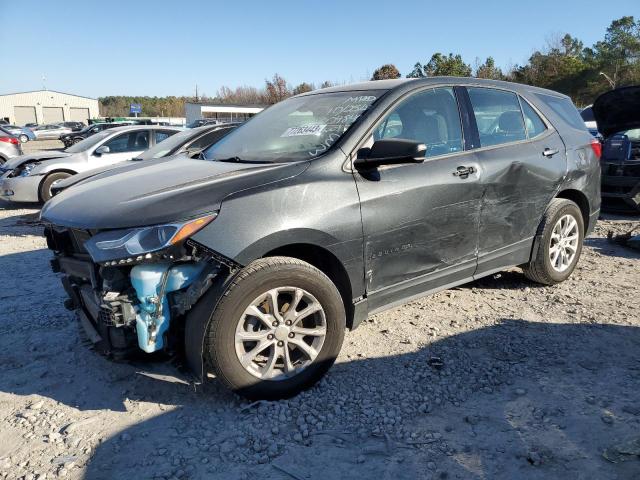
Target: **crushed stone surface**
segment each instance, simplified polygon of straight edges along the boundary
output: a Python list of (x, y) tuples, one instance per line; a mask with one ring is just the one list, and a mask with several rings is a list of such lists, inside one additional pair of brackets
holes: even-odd
[(578, 268), (567, 282), (546, 288), (527, 281), (519, 269), (502, 272), (473, 283), (432, 295), (374, 316), (348, 335), (337, 363), (320, 384), (288, 401), (249, 403), (226, 390), (213, 379), (198, 390), (175, 379), (172, 365), (152, 363), (115, 363), (96, 354), (80, 332), (73, 314), (63, 308), (64, 293), (58, 278), (49, 268), (50, 256), (37, 221), (37, 209), (0, 205), (0, 479), (286, 479), (308, 480), (319, 479), (640, 479), (640, 252), (606, 241), (607, 230), (623, 233), (638, 225), (638, 217), (605, 216), (587, 240)]

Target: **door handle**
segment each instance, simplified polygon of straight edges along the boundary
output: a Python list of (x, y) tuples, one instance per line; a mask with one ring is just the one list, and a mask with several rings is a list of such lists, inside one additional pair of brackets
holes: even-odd
[(471, 174), (475, 173), (476, 169), (472, 166), (468, 167), (463, 166), (459, 166), (456, 171), (453, 172), (453, 175), (459, 177), (463, 179), (465, 179)]
[(556, 149), (545, 148), (543, 152), (542, 151), (542, 155), (549, 158), (553, 156), (558, 153), (560, 152), (558, 151), (560, 150)]

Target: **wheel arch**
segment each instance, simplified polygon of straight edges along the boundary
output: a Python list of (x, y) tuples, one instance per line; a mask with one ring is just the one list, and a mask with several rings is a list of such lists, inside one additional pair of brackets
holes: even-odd
[(40, 199), (40, 201), (42, 201), (41, 194), (42, 185), (50, 175), (57, 173), (67, 173), (71, 175), (73, 175), (77, 174), (77, 172), (67, 168), (57, 168), (52, 170), (45, 173), (42, 178), (38, 185), (38, 196)]
[(556, 198), (561, 198), (566, 199), (572, 201), (577, 204), (580, 210), (583, 217), (583, 222), (584, 234), (586, 235), (589, 223), (590, 213), (590, 206), (589, 201), (586, 195), (582, 192), (578, 190), (574, 189), (566, 189), (559, 192)]
[(353, 290), (349, 276), (343, 264), (334, 253), (327, 249), (318, 245), (307, 243), (292, 243), (275, 248), (263, 255), (263, 257), (280, 256), (284, 256), (298, 259), (306, 262), (317, 268), (325, 274), (336, 286), (342, 298), (347, 318), (346, 323), (348, 328), (352, 328), (354, 319)]

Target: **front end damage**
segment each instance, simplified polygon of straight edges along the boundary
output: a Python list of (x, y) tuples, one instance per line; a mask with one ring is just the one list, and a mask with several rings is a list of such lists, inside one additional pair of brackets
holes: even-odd
[(194, 352), (185, 352), (185, 328), (187, 314), (220, 275), (226, 276), (235, 265), (194, 241), (188, 239), (161, 251), (115, 260), (96, 261), (90, 253), (91, 239), (99, 232), (48, 225), (44, 231), (48, 246), (55, 254), (51, 262), (53, 271), (61, 274), (61, 281), (69, 297), (64, 304), (68, 309), (75, 310), (88, 337), (100, 352), (116, 359), (130, 358), (142, 353), (164, 352), (174, 356), (182, 356), (187, 353), (187, 362), (198, 376), (202, 375), (201, 345), (193, 345)]

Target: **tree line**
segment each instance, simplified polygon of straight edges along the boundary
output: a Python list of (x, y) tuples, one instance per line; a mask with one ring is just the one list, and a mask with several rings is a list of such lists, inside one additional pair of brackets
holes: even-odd
[[(637, 22), (633, 16), (625, 16), (612, 22), (606, 31), (604, 38), (587, 48), (582, 41), (568, 34), (557, 36), (549, 40), (544, 48), (535, 51), (524, 65), (516, 65), (504, 72), (496, 64), (491, 56), (481, 63), (477, 58), (474, 67), (464, 61), (461, 55), (450, 53), (446, 55), (439, 52), (432, 55), (428, 62), (424, 63), (417, 62), (406, 77), (415, 78), (434, 76), (460, 76), (504, 80), (537, 86), (561, 92), (570, 96), (577, 105), (582, 106), (592, 103), (597, 96), (612, 88), (635, 84), (640, 84), (640, 18)], [(372, 80), (398, 78), (402, 75), (393, 64), (386, 64), (375, 70)]]
[[(625, 16), (611, 22), (605, 33), (604, 38), (591, 46), (585, 46), (582, 41), (568, 34), (556, 36), (548, 41), (546, 46), (534, 52), (525, 64), (512, 66), (504, 71), (496, 65), (493, 57), (489, 56), (482, 62), (477, 58), (473, 66), (465, 61), (460, 54), (435, 52), (426, 63), (417, 62), (405, 76), (409, 78), (417, 78), (435, 76), (458, 76), (505, 80), (552, 89), (569, 95), (577, 105), (582, 106), (592, 103), (597, 96), (611, 88), (640, 83), (640, 19), (636, 21), (633, 16)], [(294, 95), (334, 85), (328, 80), (319, 85), (305, 82), (292, 86), (277, 72), (271, 79), (266, 79), (263, 87), (241, 86), (234, 88), (225, 86), (219, 89), (213, 97), (207, 95), (156, 97), (111, 96), (99, 98), (101, 115), (106, 116), (128, 116), (130, 103), (139, 103), (142, 107), (142, 115), (149, 116), (183, 117), (185, 102), (206, 102), (226, 104), (243, 104), (270, 105)], [(399, 78), (403, 75), (394, 64), (384, 64), (373, 72), (372, 80)]]

